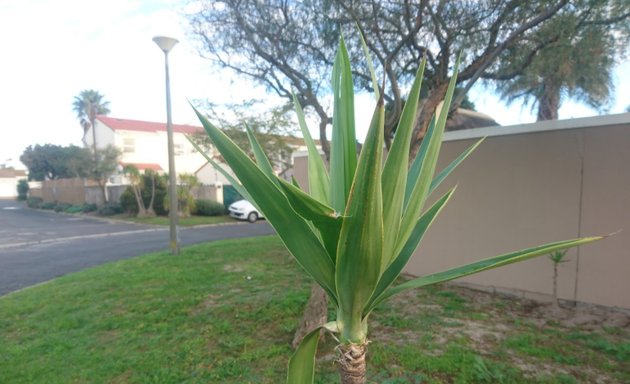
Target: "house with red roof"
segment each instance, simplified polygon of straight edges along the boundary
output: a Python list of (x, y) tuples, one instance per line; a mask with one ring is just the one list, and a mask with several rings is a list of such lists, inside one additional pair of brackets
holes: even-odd
[[(121, 161), (122, 166), (130, 164), (134, 165), (141, 171), (149, 169), (159, 172), (168, 172), (168, 157), (166, 123), (161, 123), (117, 118), (99, 115), (96, 119), (95, 125), (96, 129), (96, 144), (98, 148), (104, 148), (111, 144), (122, 152)], [(185, 135), (193, 135), (203, 131), (203, 127), (188, 125), (173, 124), (174, 147), (176, 170), (178, 174), (185, 173), (193, 173), (206, 163), (205, 158), (197, 152), (187, 139)], [(93, 145), (93, 135), (90, 127), (83, 137), (84, 144), (89, 148)]]
[[(104, 148), (111, 145), (121, 150), (121, 167), (130, 164), (136, 166), (141, 172), (148, 169), (161, 173), (168, 173), (168, 157), (166, 123), (161, 123), (117, 118), (99, 115), (95, 120), (97, 148)], [(174, 124), (173, 131), (175, 162), (175, 167), (178, 174), (186, 173), (196, 175), (202, 184), (209, 185), (215, 185), (230, 184), (228, 180), (211, 166), (203, 155), (199, 153), (189, 141), (186, 136), (202, 133), (204, 128), (198, 126)], [(304, 141), (300, 138), (289, 137), (284, 139), (293, 151), (305, 150)], [(91, 127), (84, 133), (83, 142), (86, 147), (91, 148), (93, 144), (93, 136)], [(113, 184), (124, 184), (126, 180), (120, 175), (115, 175), (109, 180)], [(282, 177), (289, 178), (291, 173), (278, 172)], [(219, 158), (216, 153), (208, 153), (219, 161)], [(230, 171), (228, 167), (224, 166), (225, 170)], [(291, 161), (291, 153), (287, 161)]]

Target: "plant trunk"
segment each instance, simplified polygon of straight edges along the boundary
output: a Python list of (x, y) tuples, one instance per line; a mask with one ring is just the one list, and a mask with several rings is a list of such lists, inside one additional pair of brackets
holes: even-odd
[(557, 288), (558, 268), (558, 263), (554, 263), (553, 285), (553, 306), (556, 310), (560, 308), (559, 305), (557, 292)]
[(147, 215), (151, 216), (152, 217), (156, 216), (155, 210), (154, 210), (155, 190), (155, 175), (151, 175), (152, 186), (151, 193), (151, 197), (149, 205), (147, 209)]
[(339, 359), (339, 366), (341, 381), (342, 384), (366, 384), (366, 365), (367, 343), (363, 344), (354, 344), (340, 345), (339, 350), (340, 354)]
[(324, 325), (327, 321), (328, 316), (328, 305), (327, 296), (324, 290), (317, 284), (313, 283), (311, 287), (311, 294), (304, 311), (303, 317), (298, 328), (295, 333), (292, 343), (292, 347), (295, 349), (302, 340), (304, 336), (317, 327)]
[(144, 205), (143, 199), (142, 198), (140, 189), (137, 185), (133, 185), (132, 187), (136, 200), (138, 207), (138, 212), (137, 217), (146, 217), (147, 215), (147, 211)]
[(100, 188), (102, 196), (103, 201), (103, 205), (106, 205), (108, 202), (107, 194), (106, 189), (106, 182), (108, 181), (97, 180), (97, 183)]

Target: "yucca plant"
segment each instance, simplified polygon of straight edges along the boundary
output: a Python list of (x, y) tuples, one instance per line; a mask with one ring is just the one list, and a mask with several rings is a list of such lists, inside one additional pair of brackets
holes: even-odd
[[(360, 157), (356, 153), (354, 97), (349, 57), (342, 39), (334, 63), (332, 82), (334, 106), (330, 167), (328, 171), (309, 133), (301, 107), (295, 99), (298, 121), (308, 148), (308, 194), (295, 182), (289, 183), (275, 176), (268, 160), (252, 133), (248, 132), (255, 158), (254, 162), (222, 132), (197, 111), (198, 116), (212, 141), (241, 183), (231, 180), (236, 188), (259, 207), (293, 256), (304, 269), (327, 293), (336, 310), (336, 320), (324, 326), (338, 341), (340, 375), (342, 383), (365, 383), (369, 315), (381, 302), (405, 290), (447, 281), (492, 268), (590, 242), (600, 238), (594, 237), (558, 242), (486, 259), (464, 266), (397, 284), (396, 280), (427, 230), (453, 193), (453, 188), (424, 210), (428, 196), (479, 143), (472, 146), (436, 176), (435, 170), (445, 124), (457, 77), (457, 64), (444, 101), (428, 130), (417, 156), (409, 168), (409, 149), (424, 69), (424, 60), (420, 66), (401, 117), (391, 149), (383, 163), (383, 142), (384, 104), (369, 60), (377, 102)], [(289, 363), (288, 383), (313, 383), (315, 355), (321, 329), (315, 329), (304, 338)], [(207, 160), (219, 167), (208, 155)]]

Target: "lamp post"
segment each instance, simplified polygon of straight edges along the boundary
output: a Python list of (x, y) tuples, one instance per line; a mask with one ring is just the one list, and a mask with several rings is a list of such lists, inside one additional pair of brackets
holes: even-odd
[(176, 39), (163, 36), (157, 36), (152, 39), (164, 53), (165, 61), (166, 97), (167, 121), (168, 158), (169, 172), (169, 209), (170, 245), (171, 251), (173, 255), (178, 255), (180, 250), (179, 243), (179, 239), (177, 226), (178, 216), (178, 209), (176, 183), (176, 176), (174, 156), (174, 147), (171, 108), (170, 85), (168, 59), (168, 54), (173, 47), (179, 42)]

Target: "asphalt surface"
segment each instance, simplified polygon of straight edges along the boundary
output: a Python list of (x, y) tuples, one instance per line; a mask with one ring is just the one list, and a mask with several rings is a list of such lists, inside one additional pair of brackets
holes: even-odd
[[(87, 217), (58, 214), (53, 212), (28, 209), (22, 204), (6, 200), (0, 200), (0, 296), (4, 294), (46, 281), (56, 277), (108, 262), (129, 258), (150, 252), (168, 250), (169, 236), (168, 228), (144, 225)], [(273, 229), (263, 220), (255, 224), (241, 223), (223, 225), (188, 228), (180, 228), (180, 242), (181, 246), (222, 239), (258, 236), (273, 234)]]

